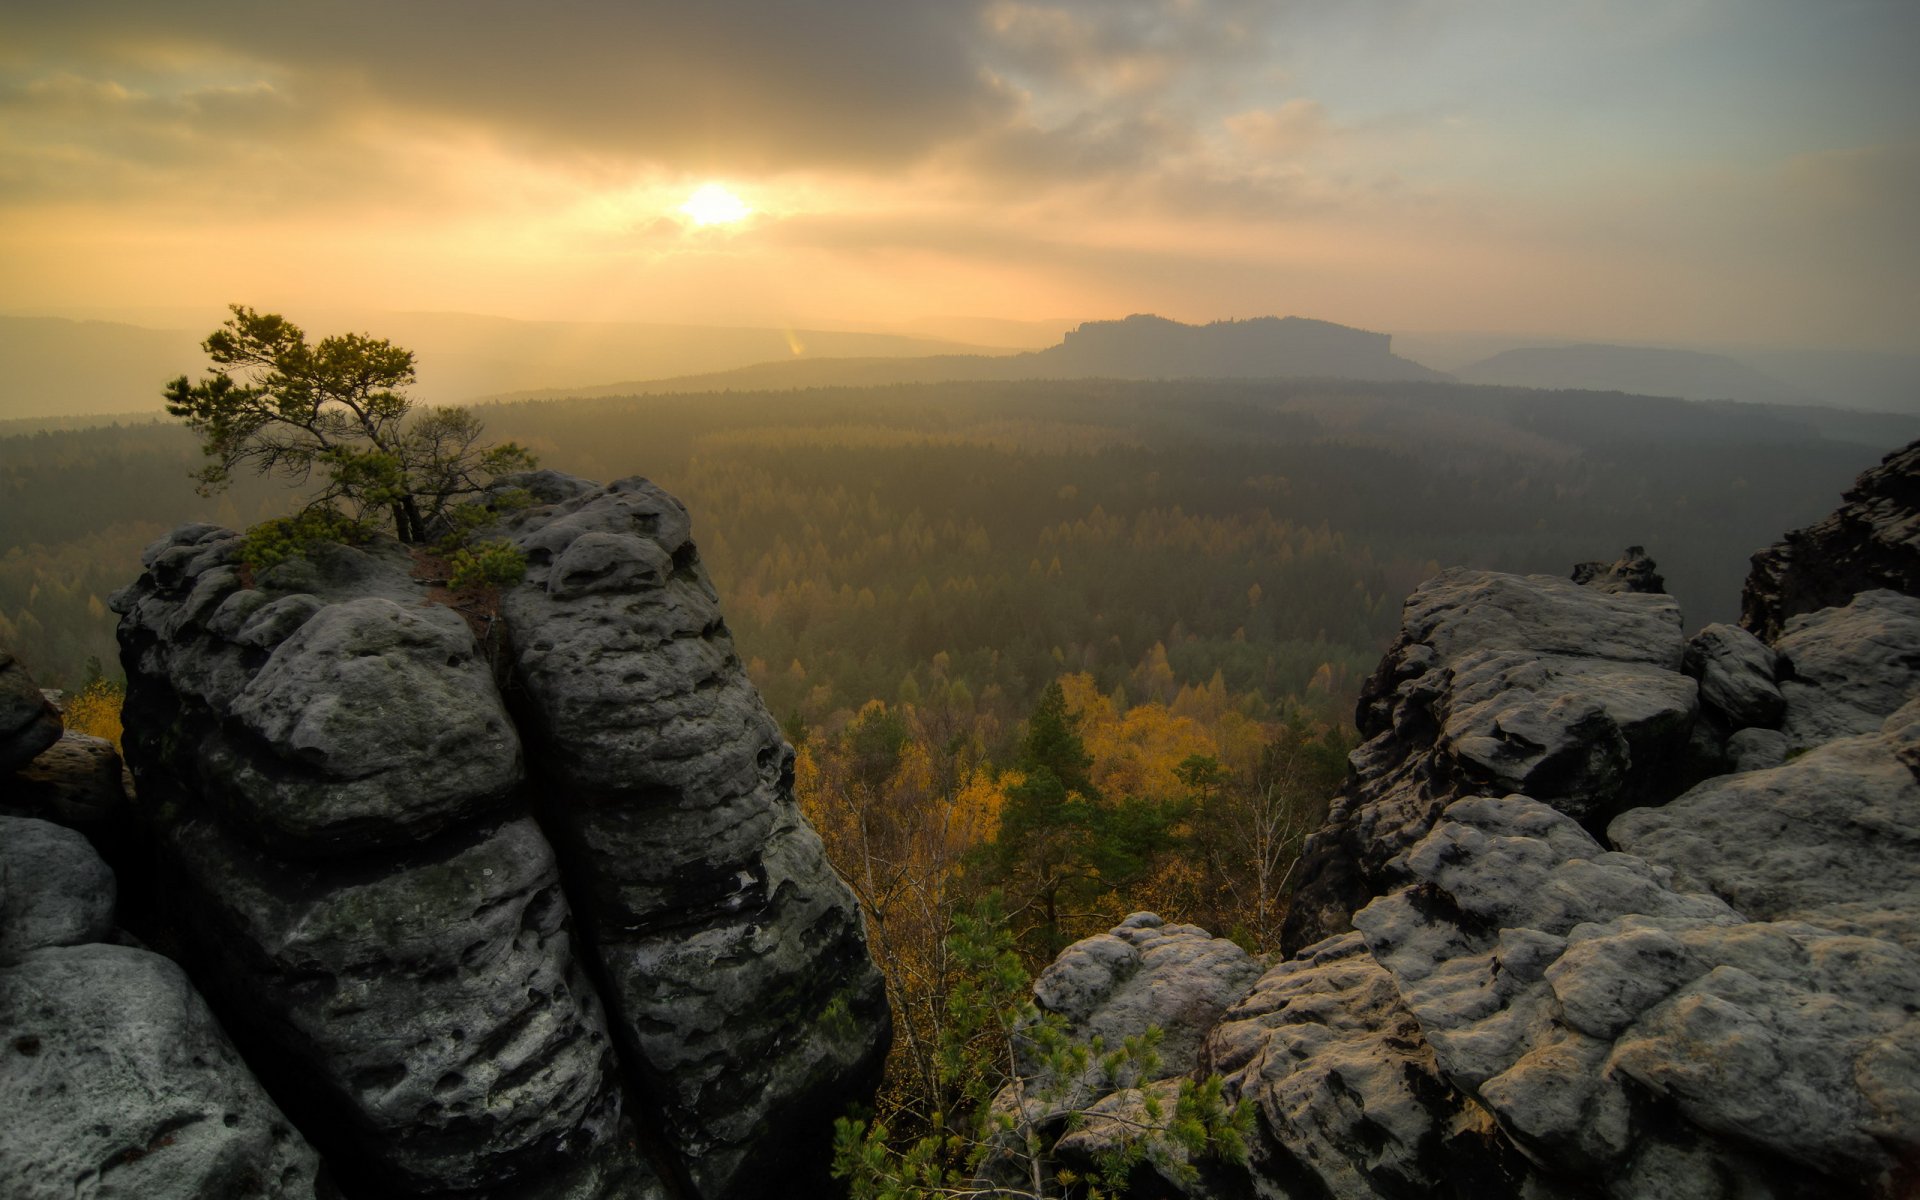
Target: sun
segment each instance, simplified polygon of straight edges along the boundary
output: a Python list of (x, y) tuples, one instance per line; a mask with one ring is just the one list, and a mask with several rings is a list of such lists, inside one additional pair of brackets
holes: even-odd
[(719, 184), (709, 183), (698, 188), (678, 210), (691, 218), (697, 227), (739, 221), (753, 212), (741, 199)]

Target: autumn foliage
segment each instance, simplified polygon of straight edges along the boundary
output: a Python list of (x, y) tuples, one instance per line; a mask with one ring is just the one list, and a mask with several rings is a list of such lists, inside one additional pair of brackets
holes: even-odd
[(1229, 695), (1221, 683), (1176, 690), (1172, 703), (1130, 704), (1075, 673), (1051, 684), (1022, 729), (1008, 730), (947, 688), (917, 703), (872, 701), (842, 723), (802, 731), (796, 779), (799, 800), (861, 904), (874, 954), (887, 980), (898, 1032), (881, 1114), (896, 1132), (922, 1133), (939, 1107), (939, 1054), (959, 973), (948, 939), (957, 917), (990, 892), (1003, 896), (1009, 930), (1031, 972), (1071, 940), (1106, 929), (1134, 910), (1150, 910), (1230, 936), (1258, 954), (1275, 948), (1293, 861), (1343, 774), (1350, 734), (1298, 711), (1279, 719), (1251, 717), (1252, 700)]

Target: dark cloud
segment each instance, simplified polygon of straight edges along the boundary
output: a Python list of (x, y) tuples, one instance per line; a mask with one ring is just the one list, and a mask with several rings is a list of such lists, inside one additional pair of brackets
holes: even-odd
[(979, 66), (980, 24), (975, 6), (956, 0), (923, 3), (871, 0), (812, 5), (776, 0), (711, 0), (698, 4), (558, 0), (538, 7), (516, 0), (392, 4), (379, 0), (284, 6), (221, 0), (156, 5), (141, 0), (15, 7), (0, 20), (0, 40), (35, 49), (38, 63), (63, 62), (73, 74), (116, 80), (135, 69), (253, 68), (282, 84), (297, 102), (320, 104), (337, 97), (474, 124), (534, 148), (594, 153), (706, 169), (764, 170), (785, 167), (884, 163), (915, 157), (930, 145), (1004, 115), (1005, 95), (991, 85)]

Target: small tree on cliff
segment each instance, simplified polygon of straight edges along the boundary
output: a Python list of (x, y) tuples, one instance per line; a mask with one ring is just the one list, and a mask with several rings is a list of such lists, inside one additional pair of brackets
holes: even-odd
[(376, 512), (388, 514), (401, 541), (418, 544), (442, 525), (457, 497), (480, 493), (496, 475), (532, 466), (532, 456), (517, 444), (482, 445), (480, 421), (465, 409), (431, 408), (417, 413), (403, 390), (415, 380), (414, 354), (387, 341), (357, 334), (335, 335), (310, 344), (302, 330), (281, 316), (233, 304), (230, 318), (202, 343), (215, 368), (196, 385), (183, 375), (166, 385), (167, 410), (199, 435), (209, 463), (195, 474), (202, 495), (224, 490), (238, 467), (283, 475), (302, 486), (318, 478), (322, 486), (308, 509), (331, 512), (344, 502), (360, 517)]

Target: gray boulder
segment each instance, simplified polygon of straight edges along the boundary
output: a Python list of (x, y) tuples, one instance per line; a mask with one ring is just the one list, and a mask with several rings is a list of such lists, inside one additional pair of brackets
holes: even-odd
[(518, 740), (475, 636), (455, 612), (427, 602), (427, 584), (411, 578), (412, 562), (405, 549), (388, 543), (336, 548), (262, 572), (252, 588), (241, 587), (237, 534), (188, 525), (149, 547), (142, 579), (113, 598), (128, 681), (123, 744), (143, 798), (185, 810), (214, 809), (248, 836), (286, 856), (307, 857), (394, 848), (497, 811), (521, 778)]
[(1920, 695), (1920, 598), (1887, 591), (1870, 591), (1855, 597), (1846, 605), (1790, 618), (1776, 645), (1788, 672), (1780, 687), (1787, 705), (1782, 727), (1792, 750), (1803, 750), (1834, 738), (1877, 732), (1885, 718)]
[(61, 737), (61, 725), (58, 714), (21, 664), (4, 649), (0, 649), (0, 777), (25, 766)]
[[(1053, 1148), (1054, 1166), (1089, 1170), (1106, 1151), (1135, 1140), (1153, 1123), (1145, 1107), (1144, 1093), (1156, 1092), (1164, 1103), (1161, 1123), (1175, 1110), (1181, 1078), (1194, 1073), (1204, 1038), (1225, 1011), (1253, 987), (1261, 967), (1240, 947), (1192, 925), (1166, 925), (1155, 913), (1134, 913), (1108, 932), (1085, 938), (1068, 947), (1034, 982), (1035, 1007), (1068, 1038), (1112, 1053), (1128, 1040), (1158, 1029), (1161, 1037), (1150, 1072), (1129, 1064), (1115, 1076), (1104, 1069), (1097, 1054), (1078, 1077), (1054, 1078), (1042, 1056), (1043, 1047), (1031, 1039), (1031, 1023), (1015, 1034), (1016, 1078), (994, 1098), (994, 1108), (1020, 1116), (1030, 1127), (1066, 1131)], [(981, 1167), (978, 1184), (1017, 1186), (1031, 1174), (1022, 1134), (1018, 1129), (1000, 1137)], [(1077, 1113), (1092, 1113), (1091, 1119), (1069, 1120)], [(1164, 1142), (1157, 1147), (1163, 1154), (1173, 1148)]]
[(0, 1124), (0, 1176), (8, 1196), (24, 1200), (66, 1200), (78, 1194), (108, 1200), (150, 1200), (157, 1197), (254, 1197), (308, 1200), (315, 1195), (317, 1157), (261, 1088), (178, 967), (156, 954), (126, 947), (98, 944), (37, 950), (0, 970), (0, 1093), (7, 1097), (7, 1117)]
[(116, 897), (115, 877), (82, 834), (42, 820), (0, 816), (0, 964), (16, 961), (29, 952), (48, 946), (69, 946), (105, 940), (112, 931)]
[(877, 1084), (889, 1039), (888, 1009), (852, 896), (834, 874), (792, 799), (792, 754), (744, 673), (691, 539), (689, 517), (678, 501), (642, 479), (601, 487), (545, 472), (515, 480), (545, 502), (509, 516), (498, 527), (529, 556), (527, 579), (502, 597), (513, 633), (513, 676), (528, 714), (522, 735), (569, 873), (575, 876), (621, 1044), (658, 1103), (656, 1115), (700, 1196), (758, 1196), (768, 1178), (823, 1181), (832, 1118)]
[(1302, 854), (1299, 882), (1283, 932), (1283, 946), (1292, 951), (1347, 929), (1351, 912), (1406, 879), (1395, 859), (1426, 834), (1448, 802), (1478, 792), (1524, 791), (1580, 819), (1596, 823), (1672, 788), (1670, 769), (1684, 754), (1698, 708), (1696, 683), (1680, 673), (1686, 649), (1677, 604), (1667, 595), (1606, 592), (1551, 578), (1455, 569), (1423, 584), (1405, 603), (1400, 636), (1364, 689), (1356, 722), (1365, 741), (1351, 757), (1352, 775)]
[(1777, 726), (1785, 710), (1785, 700), (1777, 683), (1778, 654), (1742, 628), (1719, 623), (1707, 625), (1688, 641), (1684, 663), (1684, 672), (1698, 681), (1703, 706), (1720, 717), (1728, 729)]
[(519, 736), (506, 714), (489, 661), (465, 620), (430, 599), (406, 549), (386, 542), (330, 549), (265, 571), (243, 588), (236, 535), (210, 527), (185, 527), (148, 549), (142, 579), (114, 597), (128, 682), (124, 743), (162, 864), (163, 924), (185, 944), (207, 990), (269, 1074), (301, 1098), (297, 1114), (353, 1191), (583, 1196), (604, 1185), (643, 1195), (659, 1184), (640, 1151), (600, 999), (573, 956), (569, 911), (550, 846), (526, 813)]
[(1247, 994), (1261, 974), (1261, 965), (1236, 944), (1191, 925), (1167, 925), (1154, 913), (1135, 913), (1106, 933), (1083, 939), (1064, 950), (1035, 980), (1033, 992), (1039, 1011), (1063, 1018), (1065, 1033), (1077, 1040), (1102, 1039), (1110, 1048), (1155, 1026), (1164, 1035), (1158, 1049), (1162, 1076), (1184, 1075), (1195, 1068), (1203, 1039), (1225, 1011)]

